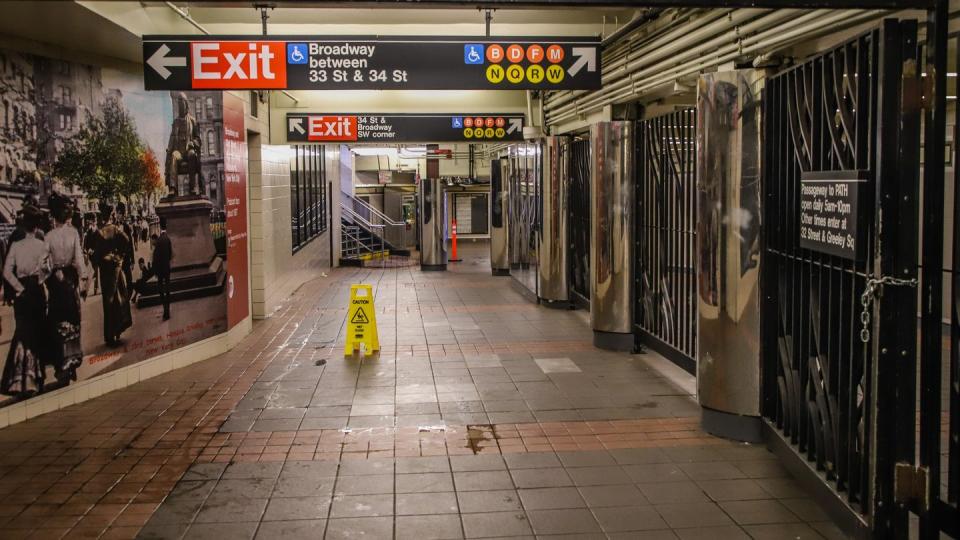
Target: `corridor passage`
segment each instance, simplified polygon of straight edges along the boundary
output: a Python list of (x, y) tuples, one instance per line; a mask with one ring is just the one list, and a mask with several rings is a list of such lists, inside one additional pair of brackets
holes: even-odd
[[(416, 538), (671, 538), (843, 538), (842, 534), (764, 447), (734, 443), (709, 436), (698, 428), (699, 408), (691, 396), (692, 379), (656, 356), (609, 353), (591, 347), (591, 332), (583, 312), (554, 310), (534, 305), (517, 292), (509, 277), (491, 277), (484, 244), (447, 272), (421, 273), (417, 267), (377, 269), (340, 268), (307, 283), (232, 352), (0, 430), (0, 538)], [(382, 354), (361, 360), (342, 357), (343, 332), (349, 284), (374, 284)]]

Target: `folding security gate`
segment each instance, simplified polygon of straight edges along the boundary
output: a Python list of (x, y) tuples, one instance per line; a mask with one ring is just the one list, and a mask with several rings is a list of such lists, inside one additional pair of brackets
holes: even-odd
[[(909, 508), (919, 516), (917, 532), (920, 538), (939, 538), (942, 532), (960, 539), (960, 391), (960, 177), (957, 166), (960, 161), (960, 108), (954, 107), (954, 125), (947, 128), (947, 94), (956, 94), (956, 76), (951, 78), (953, 88), (948, 88), (946, 79), (948, 40), (946, 3), (940, 3), (928, 14), (927, 39), (923, 55), (923, 70), (929, 80), (925, 87), (924, 146), (921, 277), (920, 282), (921, 314), (919, 363), (909, 366), (919, 374), (905, 383), (920, 390), (919, 399), (910, 401), (911, 406), (899, 412), (895, 429), (917, 434), (916, 456), (912, 448), (897, 455), (895, 496), (908, 499)], [(946, 131), (952, 129), (952, 155), (946, 152)], [(945, 169), (952, 165), (952, 186), (945, 183)], [(944, 238), (948, 223), (952, 231), (952, 242), (945, 245)], [(960, 38), (953, 37), (951, 50), (960, 52)], [(947, 305), (943, 305), (944, 280), (949, 282)], [(960, 55), (956, 56), (953, 71), (960, 69)], [(952, 223), (944, 221), (949, 208)], [(949, 330), (945, 331), (944, 321), (949, 321)], [(906, 399), (914, 397), (904, 391)], [(938, 72), (940, 77), (929, 77)]]
[(568, 203), (569, 212), (568, 223), (569, 230), (568, 237), (571, 249), (569, 254), (571, 299), (580, 306), (589, 310), (590, 294), (590, 142), (588, 137), (577, 137), (570, 142), (570, 165)]
[[(871, 186), (877, 184), (877, 146), (886, 142), (881, 131), (891, 126), (879, 124), (879, 84), (897, 88), (887, 75), (880, 81), (880, 31), (874, 31), (768, 80), (764, 98), (765, 128), (765, 169), (763, 190), (765, 206), (765, 263), (761, 281), (767, 312), (761, 323), (763, 413), (795, 451), (815, 463), (830, 484), (861, 514), (869, 515), (870, 485), (870, 452), (874, 439), (871, 404), (879, 392), (872, 375), (875, 361), (870, 345), (860, 340), (860, 297), (872, 272), (875, 253), (875, 196), (863, 201), (864, 218), (858, 224), (866, 229), (860, 262), (812, 252), (800, 247), (800, 205), (801, 175), (807, 171), (858, 170), (869, 171)], [(841, 123), (833, 122), (833, 110), (840, 110)]]
[(695, 373), (697, 315), (695, 266), (696, 194), (696, 109), (686, 109), (638, 122), (635, 233), (635, 331), (641, 341), (690, 372)]
[[(918, 365), (917, 342), (929, 340), (926, 329), (918, 334), (918, 262), (922, 80), (916, 21), (886, 21), (876, 29), (768, 79), (764, 95), (764, 261), (761, 286), (762, 411), (771, 443), (803, 479), (828, 499), (848, 526), (877, 537), (906, 537), (909, 529), (908, 509), (921, 514), (922, 537), (933, 537), (942, 529), (956, 535), (956, 466), (952, 466), (951, 491), (946, 502), (939, 500), (940, 479), (914, 464), (917, 444), (917, 386), (939, 398), (927, 401), (940, 413), (940, 385), (928, 390)], [(926, 206), (942, 204), (942, 166), (939, 162), (925, 170)], [(943, 149), (943, 141), (928, 111), (926, 141)], [(919, 443), (922, 455), (925, 437), (935, 437), (939, 448), (940, 426), (925, 429), (921, 418)], [(942, 249), (942, 236), (924, 236), (924, 245)], [(954, 387), (951, 408), (956, 411), (956, 391)], [(941, 185), (929, 180), (939, 172)], [(940, 340), (940, 322), (932, 326)]]

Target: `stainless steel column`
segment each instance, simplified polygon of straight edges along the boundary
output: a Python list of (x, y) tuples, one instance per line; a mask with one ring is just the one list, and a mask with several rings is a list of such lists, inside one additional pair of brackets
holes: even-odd
[(760, 184), (761, 90), (763, 81), (756, 70), (740, 70), (703, 75), (698, 83), (697, 170), (697, 203), (700, 214), (697, 227), (698, 328), (697, 383), (704, 430), (715, 434), (740, 440), (760, 441), (759, 285), (761, 212)]
[(420, 222), (421, 246), (420, 257), (421, 271), (437, 271), (446, 270), (447, 265), (446, 234), (446, 224), (444, 212), (444, 195), (443, 182), (438, 178), (423, 178), (419, 187), (421, 224)]
[(568, 206), (567, 195), (569, 184), (569, 137), (552, 136), (545, 138), (543, 148), (543, 168), (541, 190), (541, 224), (539, 234), (539, 263), (538, 268), (539, 296), (544, 305), (550, 306), (565, 307), (569, 306), (569, 292), (567, 255), (569, 250), (567, 227)]
[(502, 276), (510, 275), (510, 262), (508, 256), (509, 228), (509, 204), (507, 184), (508, 179), (507, 158), (500, 158), (491, 161), (490, 231), (491, 267), (493, 275)]
[(592, 165), (591, 170), (591, 321), (594, 332), (594, 343), (597, 347), (615, 350), (630, 351), (634, 349), (632, 310), (633, 300), (633, 262), (635, 177), (634, 172), (634, 125), (631, 121), (600, 122), (591, 126)]
[(539, 143), (517, 143), (508, 147), (509, 178), (510, 222), (509, 231), (510, 239), (508, 252), (511, 268), (511, 277), (523, 288), (522, 293), (532, 301), (537, 302), (538, 273), (539, 260), (537, 255), (538, 243), (537, 229), (538, 224), (541, 165), (541, 152)]
[(524, 252), (520, 238), (523, 229), (521, 217), (521, 199), (520, 180), (522, 169), (518, 152), (518, 145), (511, 145), (508, 149), (505, 157), (504, 180), (508, 204), (507, 216), (509, 221), (508, 232), (508, 259), (512, 270), (521, 270), (521, 263)]

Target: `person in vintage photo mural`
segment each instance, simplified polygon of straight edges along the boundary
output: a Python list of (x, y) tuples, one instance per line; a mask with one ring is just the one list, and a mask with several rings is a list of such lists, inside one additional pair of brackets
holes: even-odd
[(166, 231), (166, 222), (165, 218), (160, 218), (160, 232), (153, 243), (152, 262), (151, 269), (157, 280), (159, 292), (163, 306), (163, 320), (170, 320), (170, 286), (171, 264), (173, 257), (173, 252), (172, 243)]
[(24, 206), (21, 219), (22, 236), (11, 244), (3, 266), (3, 276), (12, 291), (13, 297), (14, 319), (16, 325), (0, 382), (0, 393), (27, 397), (43, 390), (45, 374), (41, 357), (47, 333), (46, 320), (47, 300), (43, 285), (50, 273), (50, 259), (47, 244), (36, 235), (42, 219), (42, 211), (30, 204)]
[(102, 202), (100, 206), (100, 227), (95, 241), (93, 263), (98, 267), (103, 311), (103, 333), (105, 343), (109, 346), (119, 346), (121, 334), (133, 324), (130, 305), (130, 291), (125, 269), (131, 262), (127, 262), (130, 240), (121, 228), (114, 223), (115, 217), (113, 206)]
[(73, 224), (73, 204), (67, 198), (55, 194), (50, 197), (49, 204), (53, 228), (45, 235), (52, 271), (46, 282), (48, 297), (47, 325), (49, 334), (47, 363), (53, 366), (57, 378), (63, 385), (76, 380), (76, 370), (82, 362), (83, 356), (80, 340), (81, 320), (81, 297), (86, 297), (87, 285), (83, 248), (79, 233)]
[(121, 229), (128, 241), (124, 247), (125, 250), (123, 260), (123, 270), (128, 288), (133, 282), (132, 268), (134, 263), (135, 251), (133, 230), (130, 224), (127, 212), (127, 206), (121, 202), (116, 207), (114, 216), (115, 222)]
[(91, 213), (84, 218), (85, 228), (83, 234), (83, 247), (85, 258), (85, 263), (91, 268), (92, 272), (90, 279), (92, 290), (92, 295), (97, 296), (99, 289), (99, 275), (97, 270), (97, 266), (92, 263), (92, 259), (97, 236), (98, 236), (98, 229), (96, 225), (96, 218), (95, 214)]

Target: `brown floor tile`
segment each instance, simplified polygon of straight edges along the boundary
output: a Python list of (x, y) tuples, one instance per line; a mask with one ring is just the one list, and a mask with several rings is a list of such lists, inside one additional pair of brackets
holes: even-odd
[[(0, 510), (0, 536), (7, 539), (45, 531), (51, 536), (69, 531), (69, 538), (156, 538), (232, 536), (267, 538), (336, 538), (349, 536), (437, 538), (578, 533), (584, 538), (672, 538), (668, 525), (682, 538), (734, 538), (743, 533), (709, 496), (758, 537), (832, 530), (825, 517), (764, 447), (728, 444), (701, 431), (694, 401), (656, 379), (632, 357), (596, 350), (580, 314), (546, 309), (530, 303), (503, 281), (478, 272), (479, 265), (463, 265), (436, 277), (411, 270), (338, 269), (300, 289), (231, 352), (0, 431)], [(360, 360), (343, 360), (340, 348), (315, 345), (341, 342), (342, 296), (345, 287), (363, 275), (377, 279), (382, 348), (378, 356)], [(681, 405), (685, 417), (626, 419), (627, 384), (650, 392), (662, 384), (662, 391), (648, 400)], [(582, 373), (545, 374), (532, 359), (570, 357)], [(817, 522), (810, 526), (787, 523), (782, 531), (763, 524), (769, 519), (786, 520), (789, 516)]]

